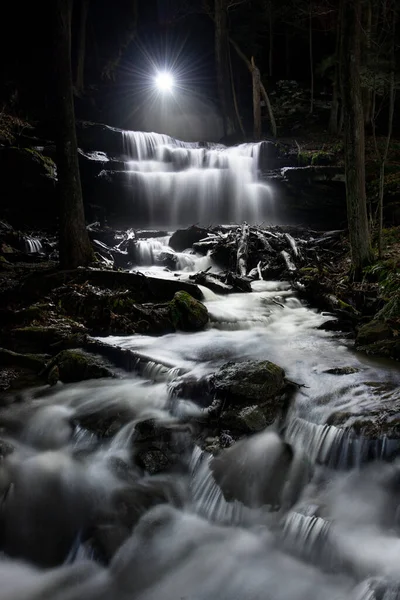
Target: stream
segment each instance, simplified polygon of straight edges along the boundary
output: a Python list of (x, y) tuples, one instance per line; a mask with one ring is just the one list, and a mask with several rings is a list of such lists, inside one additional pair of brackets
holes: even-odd
[[(398, 365), (371, 360), (354, 352), (345, 337), (317, 328), (331, 317), (304, 305), (287, 282), (258, 280), (252, 282), (252, 292), (220, 296), (201, 287), (211, 320), (205, 332), (177, 333), (156, 337), (140, 335), (105, 338), (107, 343), (137, 352), (147, 364), (140, 374), (131, 373), (114, 380), (97, 380), (30, 391), (12, 413), (15, 435), (6, 440), (16, 446), (8, 467), (1, 470), (3, 550), (0, 599), (125, 599), (156, 600), (198, 599), (297, 600), (352, 598), (359, 600), (398, 598), (400, 468), (397, 461), (371, 461), (370, 447), (343, 434), (343, 430), (326, 424), (331, 413), (377, 406), (382, 399), (371, 391), (370, 383), (390, 385), (390, 401), (398, 399), (400, 376)], [(225, 362), (268, 359), (283, 367), (288, 378), (300, 384), (283, 428), (270, 427), (222, 451), (223, 476), (232, 479), (237, 498), (226, 499), (212, 472), (212, 457), (183, 433), (176, 433), (181, 466), (173, 472), (153, 475), (134, 466), (131, 455), (141, 440), (135, 427), (149, 419), (174, 428), (180, 420), (201, 418), (203, 407), (189, 397), (177, 398), (170, 392), (181, 378), (198, 379), (210, 373)], [(123, 426), (109, 440), (98, 440), (94, 434), (75, 424), (78, 416), (109, 410), (112, 405), (127, 417)], [(134, 268), (148, 275), (185, 278), (204, 267), (217, 270), (209, 258), (181, 252), (181, 270), (175, 273), (147, 264)], [(168, 239), (142, 241), (143, 262), (151, 263), (155, 247), (161, 250)], [(395, 458), (397, 447), (381, 440), (373, 458)], [(355, 368), (353, 373), (338, 376), (324, 371), (345, 366)], [(281, 501), (275, 506), (278, 487)]]
[[(133, 335), (98, 339), (133, 354), (132, 371), (117, 370), (115, 379), (99, 379), (24, 390), (2, 408), (3, 429), (0, 441), (3, 459), (0, 464), (0, 536), (2, 552), (0, 563), (0, 600), (395, 600), (400, 597), (400, 490), (399, 435), (362, 435), (342, 425), (371, 414), (379, 425), (383, 408), (395, 422), (400, 401), (400, 373), (398, 364), (357, 354), (345, 334), (322, 328), (333, 316), (306, 306), (288, 281), (263, 280), (261, 271), (251, 282), (251, 292), (220, 295), (199, 285), (211, 319), (206, 328), (195, 333), (176, 332), (161, 336)], [(125, 170), (117, 173), (132, 192), (133, 205), (146, 229), (192, 224), (273, 222), (275, 198), (268, 185), (258, 177), (261, 145), (247, 143), (234, 148), (186, 143), (156, 134), (124, 131)], [(227, 362), (270, 360), (283, 368), (295, 391), (285, 415), (272, 424), (234, 443), (229, 429), (217, 439), (200, 439), (205, 414), (213, 405), (197, 385)], [(188, 249), (176, 253), (168, 246), (170, 236), (146, 238), (143, 234), (135, 247), (138, 259), (132, 270), (151, 276), (186, 280), (198, 271), (219, 272), (211, 258)], [(293, 236), (286, 234), (287, 251), (280, 252), (291, 271), (290, 251), (297, 252)], [(160, 265), (159, 255), (173, 253), (174, 272)], [(30, 253), (41, 251), (33, 237), (28, 243)], [(173, 455), (173, 468), (153, 469), (168, 464), (169, 453)], [(217, 443), (220, 451), (215, 457), (209, 449)], [(105, 169), (98, 176), (110, 177)], [(99, 435), (99, 422), (105, 435)]]

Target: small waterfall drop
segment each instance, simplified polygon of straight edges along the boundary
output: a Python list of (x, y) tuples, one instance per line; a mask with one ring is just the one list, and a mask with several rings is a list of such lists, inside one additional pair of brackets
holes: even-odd
[(42, 245), (39, 239), (31, 237), (24, 238), (26, 252), (30, 254), (37, 254), (42, 252)]
[(244, 221), (255, 223), (273, 219), (273, 198), (271, 188), (258, 180), (258, 174), (262, 145), (268, 142), (252, 143), (244, 143), (230, 148), (219, 144), (187, 143), (162, 134), (126, 131), (122, 133), (126, 161), (125, 166), (132, 189), (132, 202), (136, 203), (141, 216), (147, 220), (149, 226), (164, 226), (171, 227), (184, 226), (196, 223), (207, 225), (211, 223), (240, 223)]

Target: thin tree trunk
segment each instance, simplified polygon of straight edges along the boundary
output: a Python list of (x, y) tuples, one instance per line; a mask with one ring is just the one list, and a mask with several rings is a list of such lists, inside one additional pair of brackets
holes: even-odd
[(85, 68), (86, 46), (86, 30), (89, 5), (90, 0), (81, 0), (80, 9), (81, 7), (78, 40), (77, 61), (76, 74), (75, 87), (78, 94), (82, 94), (84, 90), (84, 74)]
[(237, 122), (241, 131), (244, 139), (245, 136), (245, 131), (241, 117), (239, 109), (235, 87), (234, 75), (233, 74), (232, 63), (230, 51), (229, 52), (229, 62), (231, 81), (232, 91), (232, 95), (235, 111)]
[(254, 140), (260, 140), (261, 138), (262, 125), (261, 124), (261, 103), (260, 80), (260, 71), (255, 65), (253, 56), (251, 60), (252, 68), (252, 77), (253, 99), (253, 104)]
[(290, 65), (291, 61), (290, 44), (289, 28), (286, 24), (285, 31), (285, 73), (286, 79), (290, 79), (291, 70)]
[[(266, 104), (269, 115), (272, 135), (275, 137), (277, 136), (277, 131), (276, 122), (274, 117), (272, 107), (268, 95), (264, 86), (260, 80), (260, 88), (261, 94)], [(240, 58), (244, 61), (250, 72), (252, 75), (253, 69), (252, 63), (242, 51), (236, 42), (232, 38), (228, 38), (230, 43), (237, 53)]]
[(364, 124), (360, 74), (361, 4), (361, 0), (345, 0), (343, 8), (343, 55), (347, 58), (343, 62), (341, 72), (342, 76), (341, 81), (344, 118), (345, 152), (345, 169), (348, 225), (352, 260), (353, 275), (358, 280), (361, 276), (363, 267), (372, 261), (372, 255), (366, 205), (365, 174), (365, 153)]
[[(367, 0), (365, 4), (366, 6), (363, 11), (364, 20), (365, 22), (363, 28), (363, 43), (364, 41), (363, 55), (366, 55), (366, 63), (368, 60), (368, 56), (370, 52), (371, 47), (372, 29), (372, 4), (371, 0)], [(367, 87), (366, 86), (363, 90), (364, 119), (365, 124), (371, 124), (372, 114), (372, 98), (373, 90)]]
[(314, 77), (313, 54), (313, 45), (312, 22), (312, 5), (310, 0), (309, 9), (309, 49), (310, 71), (310, 114), (312, 114), (314, 109)]
[(383, 216), (384, 185), (385, 181), (385, 168), (390, 145), (393, 127), (393, 123), (395, 104), (395, 70), (396, 66), (395, 61), (395, 40), (396, 20), (397, 14), (395, 8), (393, 8), (392, 23), (391, 56), (391, 70), (389, 88), (388, 128), (385, 147), (381, 163), (380, 171), (379, 194), (379, 200), (378, 241), (378, 248), (379, 258), (382, 258), (383, 251), (382, 242)]
[(339, 133), (340, 128), (339, 126), (340, 90), (340, 74), (342, 54), (341, 50), (342, 40), (342, 9), (343, 1), (341, 0), (339, 2), (337, 20), (336, 33), (335, 56), (334, 78), (333, 83), (332, 103), (331, 107), (329, 125), (329, 132), (335, 135)]
[(56, 145), (57, 151), (59, 214), (59, 241), (60, 263), (63, 268), (75, 268), (82, 265), (87, 265), (93, 260), (94, 256), (85, 225), (84, 211), (79, 169), (73, 95), (71, 56), (71, 31), (72, 9), (73, 0), (51, 0), (50, 4), (52, 13), (52, 30), (54, 38), (53, 49), (54, 71), (54, 82), (56, 91), (57, 129)]
[(272, 0), (269, 0), (268, 5), (268, 10), (269, 16), (268, 14), (269, 26), (269, 55), (268, 59), (269, 69), (269, 77), (272, 77), (273, 73), (273, 29), (272, 6)]
[(214, 20), (215, 28), (215, 54), (216, 68), (217, 86), (223, 120), (224, 130), (224, 135), (228, 135), (233, 124), (233, 115), (230, 88), (229, 55), (227, 4), (227, 0), (215, 0)]

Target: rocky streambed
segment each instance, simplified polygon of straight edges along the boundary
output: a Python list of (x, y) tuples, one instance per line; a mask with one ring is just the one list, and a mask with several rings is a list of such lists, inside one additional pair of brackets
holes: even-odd
[[(346, 248), (341, 231), (322, 233), (278, 227), (250, 227), (246, 224), (240, 227), (191, 228), (177, 232), (117, 232), (93, 224), (89, 229), (99, 261), (90, 268), (62, 272), (48, 259), (57, 247), (37, 236), (40, 247), (11, 244), (21, 236), (9, 230), (1, 268), (1, 433), (1, 546), (6, 556), (3, 566), (14, 573), (2, 598), (41, 598), (53, 588), (56, 598), (156, 598), (196, 597), (264, 597), (265, 585), (274, 587), (273, 598), (372, 598), (375, 591), (397, 589), (389, 559), (394, 547), (393, 528), (397, 527), (400, 375), (397, 362), (371, 357), (354, 349), (354, 339), (365, 346), (365, 329), (372, 317), (390, 330), (388, 356), (397, 356), (393, 321), (375, 315), (381, 299), (338, 295), (328, 284), (333, 261), (345, 260)], [(386, 563), (372, 542), (378, 534), (387, 542)], [(368, 556), (353, 549), (360, 539), (372, 546)], [(22, 566), (15, 560), (23, 559), (36, 566)]]

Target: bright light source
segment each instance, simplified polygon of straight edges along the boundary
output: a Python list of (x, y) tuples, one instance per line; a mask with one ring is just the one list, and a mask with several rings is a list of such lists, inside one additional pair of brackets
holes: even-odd
[(170, 92), (172, 89), (174, 84), (174, 80), (172, 75), (170, 73), (166, 72), (160, 72), (155, 78), (155, 82), (158, 89), (163, 92)]

